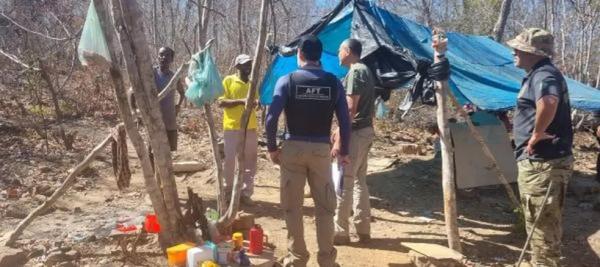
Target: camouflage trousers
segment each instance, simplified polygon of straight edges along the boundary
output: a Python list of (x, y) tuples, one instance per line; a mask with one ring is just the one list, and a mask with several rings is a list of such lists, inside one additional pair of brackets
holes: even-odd
[[(536, 216), (544, 206), (539, 220), (535, 228), (530, 242), (530, 246), (532, 251), (532, 258), (531, 262), (533, 266), (559, 266), (561, 238), (562, 236), (562, 211), (566, 195), (566, 187), (572, 174), (573, 166), (573, 156), (568, 156), (563, 158), (541, 161), (523, 160), (518, 163), (518, 181), (520, 196), (524, 214), (527, 233), (531, 233)], [(551, 181), (553, 181), (552, 187), (548, 199), (544, 205), (544, 198)]]

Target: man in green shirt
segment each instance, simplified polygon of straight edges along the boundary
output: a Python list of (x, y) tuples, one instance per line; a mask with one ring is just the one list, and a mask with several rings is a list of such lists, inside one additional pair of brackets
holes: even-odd
[[(369, 190), (366, 183), (366, 177), (368, 154), (374, 138), (373, 119), (374, 114), (375, 90), (374, 78), (369, 68), (360, 61), (362, 50), (360, 41), (353, 39), (347, 39), (341, 44), (338, 55), (341, 65), (349, 67), (349, 71), (343, 83), (346, 90), (349, 113), (352, 120), (352, 128), (350, 144), (350, 164), (343, 167), (343, 186), (341, 196), (337, 196), (337, 204), (335, 220), (335, 235), (334, 242), (337, 246), (350, 243), (349, 232), (349, 218), (352, 210), (354, 215), (353, 222), (359, 238), (359, 242), (366, 242), (370, 240), (370, 223), (371, 219), (369, 197)], [(339, 139), (336, 132), (334, 136), (334, 150), (339, 147)]]

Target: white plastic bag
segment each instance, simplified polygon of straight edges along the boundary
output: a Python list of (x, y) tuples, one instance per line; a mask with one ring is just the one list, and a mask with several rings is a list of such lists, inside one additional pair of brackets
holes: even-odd
[(341, 197), (343, 194), (343, 168), (342, 166), (338, 164), (337, 160), (334, 160), (331, 167), (332, 171), (332, 178), (335, 191), (337, 195)]

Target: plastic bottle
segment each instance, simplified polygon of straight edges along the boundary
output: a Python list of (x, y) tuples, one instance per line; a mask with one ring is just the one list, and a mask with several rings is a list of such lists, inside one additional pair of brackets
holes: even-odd
[(253, 254), (258, 255), (262, 253), (263, 251), (263, 241), (265, 237), (263, 230), (259, 224), (255, 224), (250, 230), (249, 235), (249, 252)]

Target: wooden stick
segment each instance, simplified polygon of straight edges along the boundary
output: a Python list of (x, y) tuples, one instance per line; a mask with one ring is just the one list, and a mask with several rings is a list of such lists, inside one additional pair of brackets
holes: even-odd
[[(208, 103), (203, 105), (205, 120), (209, 130), (209, 136), (211, 143), (213, 155), (213, 160), (216, 167), (217, 193), (217, 210), (221, 216), (225, 213), (226, 206), (225, 197), (225, 192), (223, 192), (223, 165), (221, 159), (217, 137), (218, 135), (216, 130), (213, 116), (210, 104)], [(199, 19), (198, 38), (198, 42), (200, 54), (210, 48), (214, 39), (207, 40), (203, 48), (202, 45), (205, 42), (208, 23), (211, 14), (210, 9), (201, 9), (199, 5), (198, 12)], [(206, 6), (212, 6), (212, 0), (205, 0), (204, 2)]]
[(450, 90), (448, 90), (448, 97), (452, 102), (454, 106), (456, 106), (459, 113), (464, 118), (467, 123), (468, 127), (473, 138), (479, 143), (484, 154), (492, 163), (493, 169), (496, 174), (503, 185), (512, 203), (514, 208), (520, 208), (519, 201), (503, 173), (500, 169), (496, 159), (490, 148), (484, 140), (481, 134), (473, 124), (470, 117), (467, 113), (458, 102), (456, 98)]
[(78, 164), (70, 173), (60, 186), (50, 197), (50, 198), (33, 211), (24, 219), (19, 223), (14, 231), (8, 233), (5, 238), (4, 246), (12, 246), (14, 243), (24, 230), (34, 219), (45, 211), (55, 203), (66, 191), (73, 183), (75, 179), (82, 171), (86, 169), (89, 165), (97, 156), (101, 152), (103, 148), (110, 144), (113, 139), (112, 134), (110, 134), (88, 154), (83, 161)]
[(158, 97), (159, 101), (165, 98), (169, 92), (173, 90), (173, 88), (177, 87), (172, 85), (179, 83), (179, 76), (183, 73), (182, 70), (187, 68), (189, 66), (189, 62), (185, 62), (178, 68), (169, 82), (165, 87), (158, 95)]
[(250, 81), (250, 88), (246, 100), (245, 108), (242, 115), (241, 128), (244, 132), (237, 148), (238, 171), (237, 176), (234, 177), (233, 190), (229, 207), (225, 215), (220, 218), (218, 224), (218, 229), (224, 229), (232, 223), (238, 210), (242, 184), (242, 177), (245, 171), (244, 160), (244, 154), (247, 135), (247, 129), (250, 117), (255, 106), (255, 102), (254, 99), (256, 99), (260, 65), (264, 51), (264, 45), (266, 41), (267, 29), (267, 6), (272, 2), (269, 0), (262, 0), (260, 16), (260, 25), (259, 38), (256, 46)]
[(36, 71), (40, 71), (40, 68), (35, 67), (28, 65), (19, 59), (14, 55), (8, 53), (0, 49), (0, 54), (1, 54), (8, 58), (12, 61), (22, 66), (27, 69), (31, 69)]
[[(437, 120), (440, 136), (443, 142), (441, 142), (442, 162), (442, 179), (444, 206), (445, 223), (449, 248), (461, 252), (461, 247), (457, 219), (457, 213), (456, 198), (454, 170), (453, 153), (451, 149), (451, 142), (450, 133), (448, 125), (448, 108), (446, 99), (446, 95), (449, 90), (448, 81), (436, 81), (437, 116)], [(434, 63), (440, 62), (438, 55), (441, 53), (434, 49)], [(443, 42), (438, 34), (434, 32), (434, 38), (438, 38), (439, 42)]]
[(216, 167), (217, 191), (217, 210), (220, 216), (224, 216), (226, 209), (226, 202), (223, 181), (223, 166), (218, 143), (217, 137), (218, 135), (215, 129), (215, 125), (210, 104), (206, 104), (203, 106), (206, 123), (209, 129), (209, 137), (211, 141), (211, 146), (213, 154), (213, 160)]

